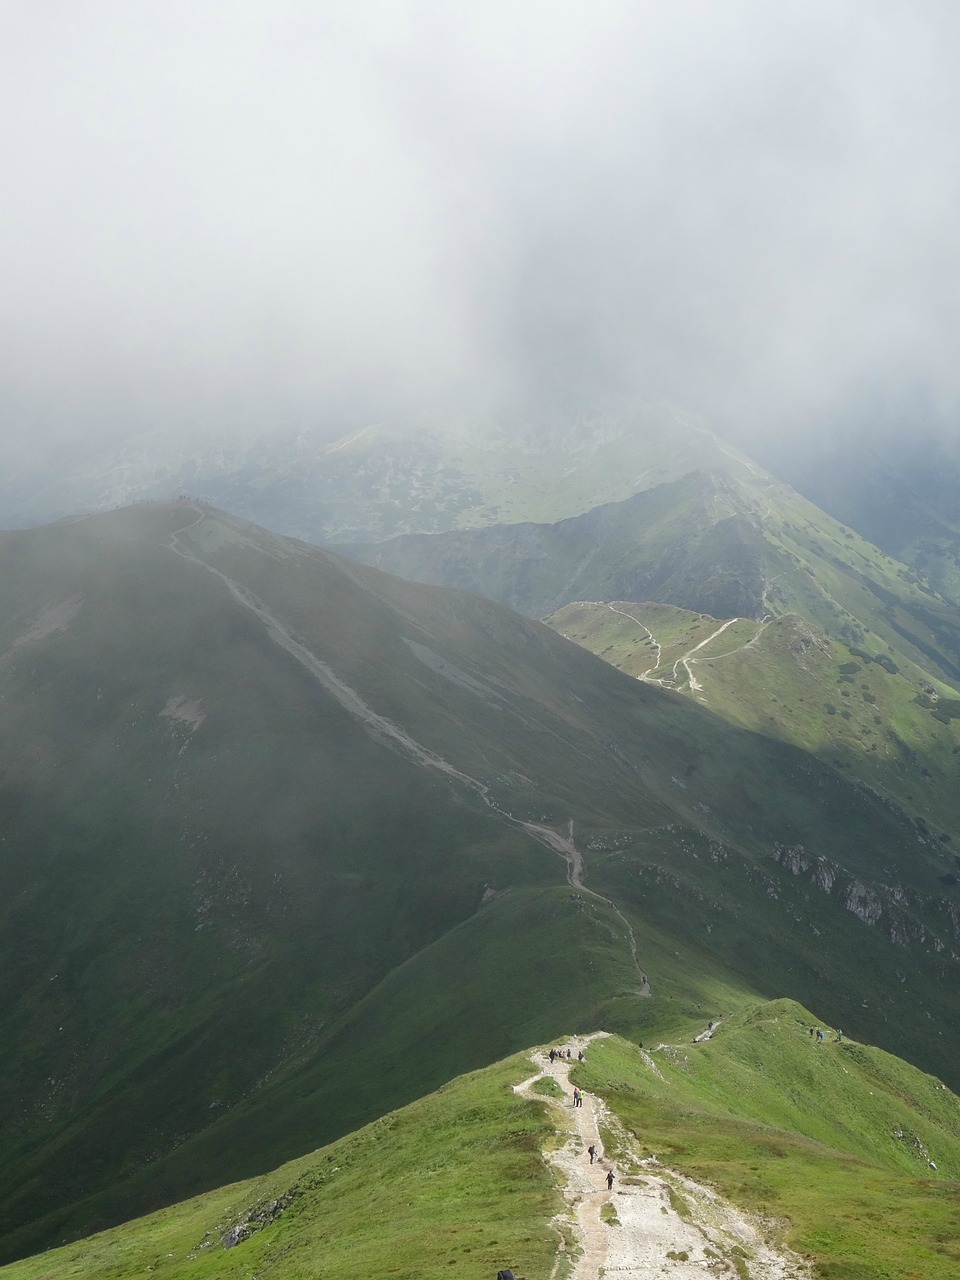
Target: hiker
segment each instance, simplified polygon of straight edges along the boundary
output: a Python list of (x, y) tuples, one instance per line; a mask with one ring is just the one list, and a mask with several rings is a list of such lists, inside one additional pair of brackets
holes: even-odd
[(595, 1145), (590, 1145), (588, 1148), (588, 1154), (590, 1158), (590, 1164), (593, 1165), (595, 1160), (596, 1154), (596, 1149)]
[(579, 1088), (575, 1087), (573, 1091), (573, 1106), (576, 1107), (579, 1105)]
[(608, 1191), (612, 1190), (613, 1185), (615, 1178), (613, 1171), (612, 1170), (607, 1173), (606, 1179)]
[(551, 1048), (549, 1055), (550, 1063), (553, 1064), (555, 1060), (556, 1054), (555, 1049)]
[(842, 1042), (843, 1033), (841, 1029), (837, 1030), (836, 1042), (838, 1043)]
[(571, 1049), (568, 1048), (566, 1052), (567, 1059), (571, 1059), (572, 1057), (572, 1053)]
[(818, 1043), (823, 1043), (825, 1038), (824, 1034), (822, 1030), (818, 1028), (817, 1033), (817, 1039)]
[(578, 1052), (578, 1060), (579, 1062), (583, 1062), (584, 1058), (584, 1054), (583, 1054), (582, 1050)]
[(509, 1269), (502, 1269), (498, 1271), (497, 1280), (515, 1280), (514, 1273)]
[(815, 1028), (811, 1026), (809, 1033), (812, 1039), (813, 1036), (814, 1038), (815, 1032)]

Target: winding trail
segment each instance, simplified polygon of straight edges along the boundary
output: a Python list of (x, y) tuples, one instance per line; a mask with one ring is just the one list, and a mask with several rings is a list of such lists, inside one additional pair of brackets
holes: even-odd
[[(570, 1070), (577, 1065), (576, 1054), (609, 1033), (599, 1032), (563, 1041), (575, 1056), (550, 1062), (548, 1051), (538, 1050), (531, 1057), (537, 1072), (513, 1088), (518, 1095), (546, 1104), (553, 1113), (562, 1144), (544, 1154), (556, 1173), (566, 1208), (551, 1222), (558, 1235), (558, 1250), (550, 1280), (564, 1273), (571, 1280), (595, 1280), (615, 1274), (627, 1280), (702, 1280), (705, 1275), (732, 1280), (809, 1280), (810, 1270), (798, 1256), (774, 1247), (765, 1239), (760, 1226), (709, 1189), (659, 1165), (654, 1156), (641, 1157), (635, 1136), (627, 1132), (599, 1097), (585, 1093), (581, 1107), (574, 1107)], [(534, 1090), (537, 1081), (552, 1078), (564, 1096), (556, 1100)], [(616, 1161), (605, 1151), (600, 1135), (601, 1128), (615, 1140)], [(598, 1154), (592, 1164), (587, 1149), (593, 1144)], [(607, 1185), (607, 1174), (614, 1174), (612, 1190)]]
[(216, 577), (225, 585), (234, 599), (263, 622), (269, 638), (297, 661), (353, 716), (359, 720), (373, 737), (413, 759), (419, 766), (437, 771), (470, 789), (502, 820), (521, 830), (564, 859), (567, 865), (567, 880), (571, 886), (607, 905), (624, 925), (632, 962), (640, 979), (639, 994), (649, 996), (649, 982), (639, 965), (635, 935), (628, 921), (613, 901), (585, 888), (582, 883), (583, 859), (573, 840), (573, 819), (569, 819), (568, 834), (564, 836), (552, 828), (515, 818), (499, 806), (491, 796), (487, 784), (467, 774), (416, 740), (401, 727), (378, 713), (352, 688), (300, 641), (255, 594), (229, 576), (189, 550), (179, 538), (207, 518), (203, 509), (192, 508), (197, 511), (196, 519), (171, 534), (167, 545), (172, 552)]
[(673, 679), (675, 683), (678, 679), (678, 667), (682, 664), (686, 671), (691, 691), (698, 692), (703, 688), (696, 679), (689, 664), (694, 654), (722, 634), (731, 626), (741, 620), (737, 616), (726, 621), (722, 625), (675, 662), (673, 669)]
[(662, 656), (662, 647), (648, 628), (631, 614), (619, 608), (608, 602), (603, 602), (606, 608), (613, 612), (631, 620), (645, 632), (648, 639), (650, 639), (656, 650), (656, 659), (653, 664), (640, 673), (636, 678), (650, 683), (663, 684), (661, 679), (654, 677), (649, 677), (649, 672), (656, 670), (660, 664)]
[(562, 856), (567, 862), (567, 882), (573, 888), (608, 906), (624, 926), (633, 964), (636, 969), (640, 984), (638, 995), (650, 996), (649, 982), (639, 963), (635, 935), (629, 922), (613, 900), (585, 887), (582, 880), (583, 868), (582, 856), (573, 841), (574, 825), (572, 817), (568, 825), (568, 833), (566, 837), (553, 829), (529, 823), (520, 823), (523, 829)]

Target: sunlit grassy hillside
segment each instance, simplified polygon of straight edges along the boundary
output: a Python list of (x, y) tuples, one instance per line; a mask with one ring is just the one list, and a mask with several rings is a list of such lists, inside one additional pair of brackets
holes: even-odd
[[(602, 1135), (625, 1194), (644, 1177), (641, 1159), (656, 1157), (655, 1171), (677, 1170), (711, 1185), (738, 1207), (762, 1216), (776, 1236), (814, 1263), (815, 1274), (839, 1279), (948, 1280), (960, 1259), (960, 1101), (941, 1082), (870, 1046), (839, 1039), (830, 1027), (822, 1044), (808, 1034), (818, 1020), (799, 1005), (786, 1000), (749, 1006), (719, 1022), (711, 1042), (692, 1044), (704, 1021), (687, 1020), (670, 1042), (594, 1041), (573, 1077), (605, 1103), (624, 1128), (605, 1127)], [(531, 1072), (527, 1056), (519, 1055), (458, 1078), (438, 1091), (272, 1173), (215, 1191), (83, 1241), (1, 1269), (5, 1280), (87, 1280), (152, 1275), (186, 1280), (267, 1274), (280, 1280), (309, 1276), (440, 1277), (455, 1271), (483, 1277), (509, 1265), (522, 1280), (550, 1273), (559, 1239), (549, 1220), (563, 1207), (555, 1176), (541, 1156), (556, 1140), (554, 1115), (544, 1104), (516, 1096), (510, 1087)], [(684, 1213), (682, 1189), (674, 1200)]]
[[(944, 1280), (957, 1274), (960, 1258), (960, 1099), (937, 1080), (874, 1048), (851, 1042), (791, 1001), (751, 1008), (721, 1023), (712, 1041), (702, 1044), (658, 1045), (645, 1059), (628, 1043), (618, 1039), (595, 1045), (577, 1076), (585, 1088), (599, 1092), (637, 1139), (642, 1152), (709, 1184), (738, 1204), (782, 1225), (788, 1243), (815, 1263), (815, 1274), (838, 1280)], [(823, 1044), (809, 1034), (815, 1025), (826, 1032)]]
[(885, 655), (896, 663), (911, 662), (935, 678), (960, 681), (960, 618), (955, 603), (940, 596), (917, 570), (899, 563), (787, 487), (762, 474), (735, 477), (725, 470), (689, 473), (676, 480), (556, 523), (501, 525), (491, 529), (402, 537), (351, 551), (360, 559), (413, 580), (467, 588), (540, 618), (576, 600), (640, 600), (666, 603), (721, 618), (740, 616), (760, 622), (764, 617), (796, 613), (831, 636)]
[(960, 698), (952, 686), (922, 674), (913, 663), (899, 668), (883, 653), (835, 640), (794, 614), (758, 622), (745, 619), (722, 621), (659, 603), (614, 602), (569, 604), (546, 620), (560, 632), (627, 673), (689, 696), (733, 723), (796, 745), (884, 793), (930, 827), (949, 849), (960, 851), (960, 789), (956, 786), (960, 745)]

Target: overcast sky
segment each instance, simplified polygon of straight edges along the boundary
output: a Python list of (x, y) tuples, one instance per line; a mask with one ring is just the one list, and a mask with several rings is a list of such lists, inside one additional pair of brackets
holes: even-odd
[(954, 0), (592, 0), (588, 2), (236, 0), (211, 6), (177, 0), (0, 0), (0, 431), (37, 441), (204, 427), (349, 426), (366, 418), (502, 398), (560, 406), (618, 393), (671, 398), (723, 423), (782, 430), (828, 421), (886, 395), (921, 400), (949, 422), (960, 404), (960, 162), (960, 5)]

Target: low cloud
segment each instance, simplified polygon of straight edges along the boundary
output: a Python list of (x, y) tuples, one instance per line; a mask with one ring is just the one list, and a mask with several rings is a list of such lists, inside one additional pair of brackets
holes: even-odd
[(144, 432), (312, 427), (332, 434), (375, 416), (503, 400), (554, 408), (625, 394), (673, 398), (739, 433), (812, 429), (886, 396), (918, 396), (947, 424), (960, 402), (954, 343), (960, 307), (955, 140), (960, 130), (960, 88), (952, 62), (960, 20), (954, 3), (859, 0), (772, 4), (759, 0), (544, 4), (251, 3), (215, 9), (172, 3), (8, 4), (0, 68), (0, 104), (5, 120), (0, 251), (0, 409), (5, 437), (41, 442), (104, 440)]

